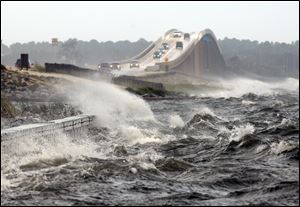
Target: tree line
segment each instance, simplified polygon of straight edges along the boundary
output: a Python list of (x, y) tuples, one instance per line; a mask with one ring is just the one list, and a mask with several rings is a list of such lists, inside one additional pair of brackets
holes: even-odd
[(235, 71), (255, 73), (255, 74), (269, 76), (279, 76), (281, 77), (286, 76), (299, 77), (299, 40), (293, 42), (289, 44), (288, 43), (270, 42), (268, 41), (259, 43), (258, 41), (243, 40), (224, 38), (223, 40), (219, 40), (219, 44), (226, 62), (229, 67)]
[(2, 64), (7, 65), (13, 65), (20, 56), (21, 53), (29, 53), (29, 58), (32, 63), (43, 64), (46, 62), (54, 62), (61, 63), (74, 64), (80, 66), (93, 65), (97, 65), (102, 62), (106, 62), (110, 61), (126, 59), (134, 56), (140, 52), (148, 46), (151, 42), (141, 39), (135, 42), (125, 41), (111, 42), (113, 41), (101, 42), (96, 41), (98, 40), (85, 41), (74, 39), (69, 39), (63, 42), (59, 42), (58, 45), (53, 45), (48, 42), (37, 42), (39, 43), (31, 42), (22, 44), (20, 43), (16, 43), (9, 46), (9, 47), (3, 44), (1, 46), (1, 60)]

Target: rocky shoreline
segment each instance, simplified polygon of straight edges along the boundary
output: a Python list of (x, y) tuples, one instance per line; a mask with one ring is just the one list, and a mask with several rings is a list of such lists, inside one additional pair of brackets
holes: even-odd
[(1, 68), (1, 97), (5, 97), (5, 98), (10, 100), (35, 99), (47, 100), (56, 99), (61, 99), (63, 96), (63, 92), (60, 94), (58, 93), (57, 86), (66, 82), (66, 81), (58, 78), (50, 77), (36, 76), (32, 75), (25, 71), (20, 71), (12, 69), (5, 69)]
[(68, 81), (61, 78), (37, 76), (31, 74), (25, 71), (19, 71), (15, 69), (7, 69), (2, 66), (1, 69), (1, 129), (17, 126), (24, 124), (37, 123), (43, 122), (55, 119), (59, 119), (68, 116), (73, 116), (81, 113), (80, 111), (70, 104), (66, 103), (65, 95), (63, 90), (58, 90), (59, 87), (65, 84), (68, 84)]

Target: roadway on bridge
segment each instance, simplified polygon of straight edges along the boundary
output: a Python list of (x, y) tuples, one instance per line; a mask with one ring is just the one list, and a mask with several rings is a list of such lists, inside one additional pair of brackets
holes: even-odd
[[(153, 72), (145, 71), (145, 69), (153, 68), (154, 71), (155, 69), (155, 65), (159, 63), (163, 63), (165, 58), (167, 57), (169, 61), (172, 61), (178, 58), (183, 54), (189, 50), (193, 44), (195, 44), (197, 37), (198, 33), (190, 33), (190, 39), (184, 39), (184, 33), (183, 32), (181, 37), (173, 37), (173, 32), (171, 32), (160, 38), (155, 42), (155, 46), (146, 54), (140, 58), (135, 60), (139, 61), (140, 67), (138, 68), (130, 68), (130, 62), (121, 64), (121, 70), (115, 70), (111, 72), (116, 76), (123, 75), (131, 75), (140, 76), (144, 74), (154, 73)], [(169, 47), (165, 54), (163, 54), (161, 58), (157, 59), (154, 59), (153, 56), (154, 52), (158, 50), (162, 45), (164, 43), (168, 43)], [(183, 49), (176, 49), (176, 42), (179, 41), (183, 42)]]

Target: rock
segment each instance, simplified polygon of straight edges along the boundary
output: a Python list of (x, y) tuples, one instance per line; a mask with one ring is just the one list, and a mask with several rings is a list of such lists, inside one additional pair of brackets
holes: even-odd
[(20, 85), (24, 87), (28, 86), (28, 83), (26, 81), (22, 80)]
[(15, 92), (15, 96), (17, 99), (21, 99), (23, 96), (21, 92), (17, 91)]
[(37, 90), (39, 86), (37, 84), (33, 84), (33, 85), (28, 86), (28, 89), (32, 91), (36, 91)]
[(125, 147), (126, 146), (120, 145), (122, 146), (116, 146), (114, 150), (114, 154), (117, 156), (122, 156), (127, 155), (127, 151)]
[(16, 90), (19, 91), (26, 91), (26, 88), (24, 87), (16, 87)]

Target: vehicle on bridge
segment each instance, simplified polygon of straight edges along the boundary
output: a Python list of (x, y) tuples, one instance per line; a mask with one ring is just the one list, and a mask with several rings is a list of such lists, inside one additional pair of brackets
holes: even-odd
[(165, 54), (166, 50), (165, 50), (164, 46), (162, 46), (159, 48), (159, 52), (160, 50), (162, 54)]
[(121, 68), (121, 67), (119, 63), (111, 63), (110, 65), (110, 69), (116, 70), (120, 70)]
[(177, 41), (176, 44), (176, 49), (183, 49), (183, 43), (181, 41)]
[(155, 51), (153, 55), (153, 59), (160, 59), (162, 55), (161, 51), (160, 50), (156, 50), (158, 51)]
[(108, 63), (102, 63), (98, 65), (98, 69), (101, 70), (105, 70), (110, 69), (110, 64)]
[(162, 45), (166, 51), (167, 50), (169, 49), (169, 44), (167, 43), (162, 43)]
[(173, 32), (173, 38), (181, 38), (182, 36), (182, 32), (178, 31), (174, 31), (176, 32)]
[(139, 68), (140, 66), (139, 62), (135, 60), (133, 61), (131, 61), (130, 64), (130, 68)]
[(184, 39), (187, 40), (191, 39), (190, 38), (190, 34), (189, 33), (185, 33), (184, 35)]

